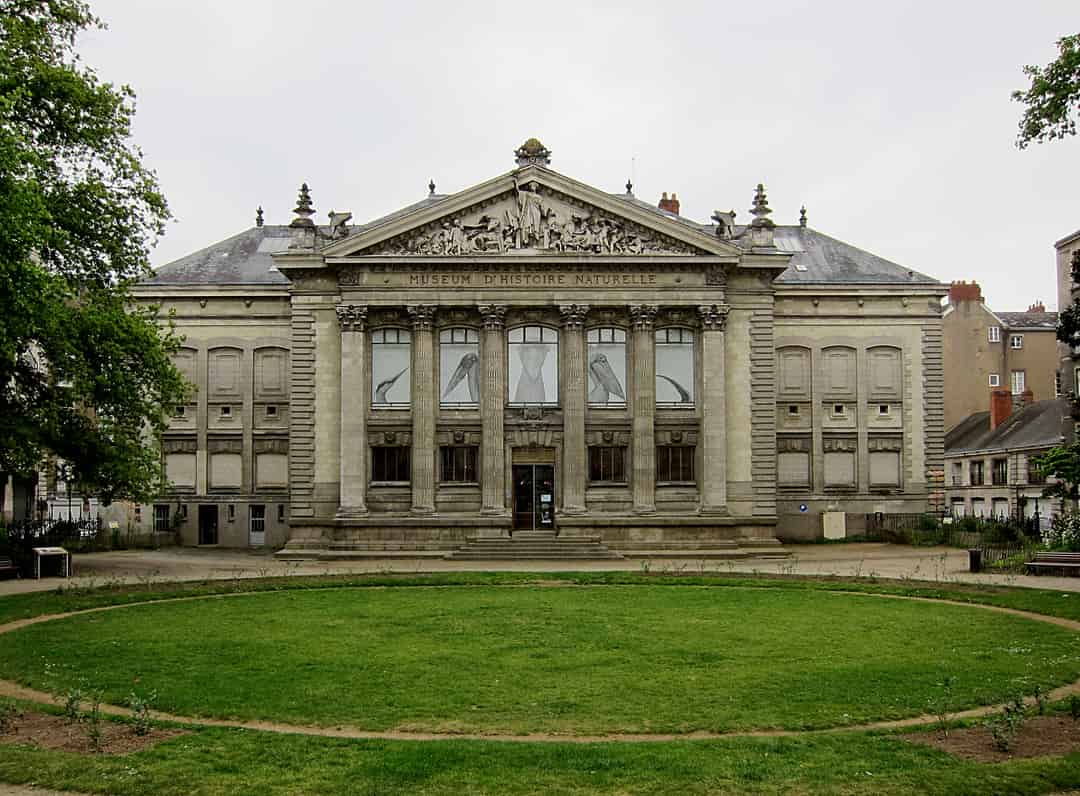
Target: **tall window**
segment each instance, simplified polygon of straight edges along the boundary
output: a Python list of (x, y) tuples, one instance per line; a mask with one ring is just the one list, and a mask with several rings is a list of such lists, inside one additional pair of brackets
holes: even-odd
[(626, 334), (624, 330), (616, 328), (597, 328), (588, 330), (587, 337), (588, 403), (594, 406), (626, 406)]
[(596, 483), (626, 483), (625, 467), (626, 446), (590, 446), (588, 450), (589, 460), (589, 481)]
[(681, 328), (665, 328), (656, 331), (656, 404), (663, 406), (693, 406), (695, 377), (694, 358), (694, 334), (692, 330)]
[(1000, 342), (1001, 337), (1000, 332), (1001, 332), (1000, 327), (996, 326), (989, 326), (988, 329), (988, 341), (992, 343)]
[(461, 445), (457, 446), (440, 446), (441, 472), (441, 481), (445, 483), (479, 483), (478, 470), (479, 447)]
[(371, 450), (372, 456), (372, 473), (371, 480), (375, 482), (396, 482), (407, 483), (411, 480), (410, 459), (410, 448), (402, 446), (373, 446)]
[(538, 326), (525, 326), (510, 330), (508, 334), (509, 356), (509, 395), (511, 403), (521, 405), (528, 404), (557, 405), (559, 393), (558, 376), (558, 332), (554, 329)]
[(410, 402), (410, 348), (411, 338), (409, 330), (396, 328), (375, 329), (372, 333), (372, 407), (376, 409), (408, 407)]
[(1021, 370), (1015, 370), (1011, 372), (1011, 377), (1012, 393), (1015, 395), (1023, 393), (1025, 390), (1025, 371)]
[(969, 462), (969, 483), (973, 486), (981, 486), (984, 482), (984, 462), (981, 460), (977, 460)]
[(1023, 335), (1016, 334), (1010, 336), (1010, 347), (1013, 349), (1023, 349)]
[(474, 407), (478, 405), (480, 388), (480, 373), (479, 338), (476, 330), (465, 328), (451, 328), (440, 331), (440, 401), (442, 406), (459, 407)]
[(256, 504), (249, 507), (250, 533), (255, 534), (265, 532), (265, 505)]
[(668, 445), (656, 447), (656, 482), (679, 483), (694, 483), (694, 473), (695, 447), (683, 445)]
[(153, 523), (155, 532), (166, 532), (170, 530), (169, 526), (170, 522), (170, 506), (166, 504), (155, 504), (153, 508)]
[(991, 474), (992, 484), (998, 486), (1007, 484), (1007, 458), (998, 458), (992, 460), (992, 470)]

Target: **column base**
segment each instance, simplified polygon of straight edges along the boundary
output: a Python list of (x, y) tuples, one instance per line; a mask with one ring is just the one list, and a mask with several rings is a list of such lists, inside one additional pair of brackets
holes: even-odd
[(703, 506), (698, 509), (698, 514), (704, 516), (731, 516), (726, 506)]
[(558, 512), (564, 515), (579, 516), (587, 513), (587, 509), (583, 506), (565, 506)]
[(633, 513), (636, 515), (646, 515), (655, 514), (656, 510), (655, 506), (635, 506), (633, 509)]
[(436, 513), (434, 507), (422, 506), (415, 506), (410, 509), (410, 514), (416, 516), (430, 516)]
[(480, 512), (481, 516), (496, 517), (510, 517), (511, 515), (510, 511), (503, 507), (497, 507), (495, 508), (482, 508)]
[(368, 516), (369, 512), (366, 506), (340, 506), (335, 515), (336, 519), (342, 519), (359, 518)]

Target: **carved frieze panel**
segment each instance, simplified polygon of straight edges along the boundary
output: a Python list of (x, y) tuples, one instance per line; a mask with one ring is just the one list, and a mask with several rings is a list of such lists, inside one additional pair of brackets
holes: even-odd
[(515, 185), (512, 191), (379, 244), (363, 253), (379, 255), (458, 256), (551, 253), (626, 255), (664, 254), (681, 255), (699, 253), (693, 247), (649, 228), (577, 200), (534, 182)]

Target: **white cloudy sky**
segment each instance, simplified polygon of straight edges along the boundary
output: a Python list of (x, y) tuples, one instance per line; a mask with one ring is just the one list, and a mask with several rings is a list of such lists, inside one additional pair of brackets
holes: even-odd
[(153, 257), (158, 265), (242, 230), (261, 203), (269, 223), (288, 223), (299, 182), (308, 181), (321, 219), (328, 210), (349, 210), (361, 222), (422, 198), (432, 177), (441, 193), (457, 191), (512, 168), (512, 149), (534, 134), (553, 150), (553, 169), (603, 189), (620, 190), (632, 172), (637, 196), (655, 202), (662, 191), (677, 192), (685, 215), (704, 222), (714, 209), (736, 209), (745, 222), (754, 184), (765, 181), (776, 222), (793, 224), (805, 202), (812, 227), (943, 280), (978, 279), (993, 308), (1020, 311), (1037, 298), (1056, 305), (1052, 243), (1080, 227), (1080, 137), (1021, 150), (1013, 146), (1020, 107), (1008, 95), (1024, 85), (1021, 64), (1051, 61), (1056, 39), (1078, 28), (1076, 0), (889, 2), (618, 2), (354, 2), (253, 0), (93, 0), (92, 7), (110, 26), (81, 40), (83, 57), (108, 79), (131, 84), (139, 97), (134, 136), (159, 176), (176, 218)]

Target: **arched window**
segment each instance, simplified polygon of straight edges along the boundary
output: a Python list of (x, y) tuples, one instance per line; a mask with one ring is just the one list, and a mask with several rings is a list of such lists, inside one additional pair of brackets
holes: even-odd
[(592, 406), (611, 406), (620, 407), (626, 405), (626, 332), (618, 328), (595, 328), (587, 331), (587, 365), (588, 403)]
[(372, 408), (379, 409), (408, 407), (410, 403), (411, 381), (408, 371), (411, 365), (410, 349), (411, 338), (409, 330), (396, 328), (375, 329), (372, 333)]
[(527, 404), (557, 405), (559, 393), (558, 376), (558, 330), (540, 326), (525, 326), (509, 330), (508, 336), (509, 360), (509, 403), (520, 405)]
[(479, 338), (476, 330), (467, 328), (450, 328), (440, 331), (440, 402), (442, 406), (459, 407), (474, 407), (478, 405), (480, 390), (480, 375)]
[(693, 330), (677, 327), (657, 329), (655, 354), (656, 368), (656, 403), (661, 406), (678, 407), (692, 407), (694, 403), (695, 370), (694, 365), (694, 335)]

